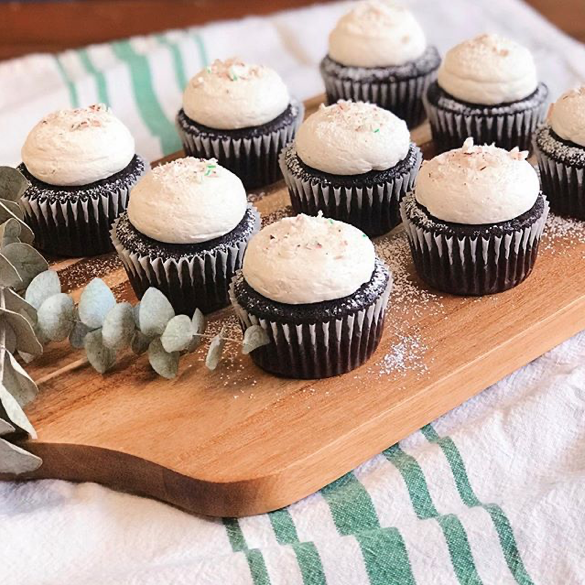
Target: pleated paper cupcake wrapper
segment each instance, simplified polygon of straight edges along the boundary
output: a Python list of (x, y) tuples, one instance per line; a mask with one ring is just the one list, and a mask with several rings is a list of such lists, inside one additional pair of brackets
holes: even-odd
[(417, 273), (430, 286), (441, 291), (459, 295), (483, 295), (501, 292), (520, 284), (531, 272), (537, 257), (539, 244), (545, 225), (549, 207), (545, 199), (545, 208), (543, 214), (530, 226), (502, 236), (480, 237), (449, 237), (426, 230), (416, 225), (408, 219), (403, 204), (402, 208), (403, 220)]
[(268, 333), (270, 343), (255, 350), (251, 353), (252, 360), (264, 370), (283, 377), (306, 379), (316, 379), (329, 377), (349, 372), (366, 362), (376, 350), (382, 335), (386, 308), (392, 284), (390, 279), (384, 292), (374, 303), (360, 311), (340, 318), (322, 322), (300, 325), (284, 321), (277, 321), (260, 318), (249, 312), (238, 303), (234, 289), (234, 282), (230, 287), (230, 294), (232, 305), (244, 331), (252, 325), (259, 325)]
[(109, 252), (113, 249), (110, 237), (110, 229), (113, 222), (127, 207), (131, 187), (110, 191), (107, 196), (61, 201), (42, 200), (38, 198), (32, 199), (24, 195), (21, 201), (25, 214), (25, 220), (35, 234), (35, 246), (47, 253), (65, 256), (90, 256)]
[(401, 222), (400, 203), (403, 196), (413, 188), (422, 158), (422, 152), (417, 148), (416, 164), (399, 176), (383, 184), (361, 188), (357, 186), (353, 187), (331, 186), (312, 180), (304, 180), (287, 170), (284, 153), (281, 154), (281, 167), (290, 196), (293, 209), (297, 212), (316, 216), (320, 210), (326, 217), (350, 223), (365, 232), (371, 238), (387, 233)]
[(297, 117), (293, 124), (257, 137), (236, 139), (228, 138), (212, 138), (206, 135), (186, 132), (178, 123), (177, 127), (186, 155), (202, 158), (216, 158), (221, 165), (229, 169), (239, 177), (247, 189), (254, 189), (272, 184), (282, 178), (278, 160), (281, 150), (294, 139), (295, 134), (303, 119), (304, 111), (304, 106), (299, 103)]
[(466, 115), (445, 110), (432, 104), (425, 97), (424, 102), (431, 127), (434, 144), (438, 153), (461, 147), (468, 137), (472, 137), (475, 143), (480, 145), (493, 143), (502, 148), (509, 150), (517, 146), (522, 150), (532, 151), (532, 135), (544, 117), (546, 107), (546, 103), (534, 108), (512, 114), (493, 115)]
[[(165, 294), (175, 310), (176, 314), (184, 314), (192, 316), (197, 307), (206, 314), (229, 305), (229, 285), (236, 272), (241, 268), (244, 255), (249, 239), (243, 239), (226, 248), (207, 251), (199, 255), (190, 255), (178, 260), (139, 255), (126, 249), (116, 236), (116, 224), (112, 227), (111, 237), (114, 247), (120, 258), (136, 295), (140, 299), (149, 287), (155, 287)], [(260, 229), (260, 215), (256, 211), (255, 218), (255, 225), (252, 235)]]
[(391, 111), (406, 122), (409, 128), (415, 127), (422, 123), (426, 117), (422, 99), (428, 87), (436, 77), (436, 71), (410, 79), (401, 80), (368, 82), (337, 77), (322, 70), (322, 74), (326, 89), (327, 101), (330, 104), (336, 103), (339, 99), (370, 102)]
[(571, 216), (585, 221), (585, 169), (571, 166), (554, 160), (535, 145), (535, 151), (543, 190), (547, 195), (552, 211), (560, 215)]

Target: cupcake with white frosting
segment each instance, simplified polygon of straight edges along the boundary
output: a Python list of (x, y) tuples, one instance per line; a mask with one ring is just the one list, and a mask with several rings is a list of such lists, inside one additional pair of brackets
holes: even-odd
[(35, 233), (35, 245), (49, 253), (66, 256), (86, 256), (105, 253), (112, 249), (109, 232), (112, 223), (126, 208), (131, 188), (148, 167), (147, 163), (135, 153), (134, 139), (127, 128), (105, 105), (100, 104), (78, 109), (56, 111), (43, 118), (29, 133), (22, 149), (22, 162), (19, 169), (31, 183), (22, 199), (26, 220)]
[(468, 138), (462, 147), (440, 155), (422, 165), (415, 190), (404, 198), (401, 210), (416, 269), (420, 277), (429, 285), (442, 291), (463, 295), (482, 295), (500, 292), (516, 286), (530, 274), (535, 262), (548, 211), (548, 202), (541, 192), (537, 172), (526, 160), (528, 153), (517, 148), (509, 151), (493, 146), (474, 146), (473, 139)]
[(231, 299), (244, 331), (251, 325), (261, 325), (272, 342), (255, 350), (250, 354), (257, 365), (274, 374), (296, 378), (322, 378), (347, 372), (364, 363), (376, 349), (382, 334), (385, 312), (392, 282), (390, 272), (376, 256), (372, 243), (363, 232), (350, 225), (321, 216), (313, 217), (302, 214), (292, 218), (286, 218), (267, 226), (251, 239), (244, 260), (243, 268), (234, 279), (230, 288)]
[(440, 57), (435, 47), (428, 45), (423, 30), (410, 11), (396, 3), (385, 0), (366, 0), (359, 3), (339, 20), (329, 37), (329, 48), (327, 56), (321, 62), (320, 69), (326, 88), (328, 104), (334, 103), (341, 99), (371, 102), (391, 111), (406, 121), (410, 128), (421, 123), (425, 117), (422, 99), (424, 92), (436, 76), (436, 72), (440, 64)]
[(224, 61), (216, 60), (193, 77), (184, 92), (183, 105), (177, 116), (177, 128), (187, 155), (206, 158), (216, 157), (219, 163), (239, 176), (247, 189), (257, 188), (273, 183), (281, 178), (278, 162), (278, 157), (282, 148), (292, 140), (303, 117), (304, 109), (301, 103), (291, 98), (285, 84), (275, 71), (265, 66), (247, 64), (235, 57)]
[(483, 34), (472, 39), (464, 41), (447, 52), (438, 72), (438, 79), (430, 85), (425, 95), (424, 102), (431, 125), (434, 142), (439, 152), (459, 148), (467, 137), (471, 137), (479, 144), (493, 144), (509, 150), (517, 146), (523, 150), (531, 150), (531, 135), (544, 117), (548, 90), (545, 84), (539, 83), (534, 59), (527, 48), (509, 39), (493, 34)]
[(354, 225), (373, 237), (388, 232), (400, 222), (399, 201), (413, 186), (422, 158), (421, 150), (411, 141), (406, 123), (392, 113), (373, 104), (340, 100), (336, 105), (322, 106), (301, 125), (295, 141), (284, 150), (281, 156), (281, 165), (294, 210), (312, 215), (322, 211), (325, 215)]
[(230, 171), (218, 165), (215, 159), (206, 160), (188, 157), (156, 167), (142, 178), (133, 190), (127, 212), (120, 217), (112, 229), (112, 240), (125, 268), (136, 295), (140, 298), (152, 286), (162, 291), (172, 304), (177, 314), (193, 314), (197, 307), (206, 314), (229, 304), (228, 289), (232, 277), (241, 266), (245, 249), (250, 238), (260, 227), (260, 217), (256, 209), (248, 204), (245, 190), (240, 179)]
[(571, 216), (585, 220), (585, 86), (565, 92), (550, 108), (547, 121), (534, 134), (534, 147), (540, 172), (542, 185), (550, 201), (551, 209), (558, 214)]

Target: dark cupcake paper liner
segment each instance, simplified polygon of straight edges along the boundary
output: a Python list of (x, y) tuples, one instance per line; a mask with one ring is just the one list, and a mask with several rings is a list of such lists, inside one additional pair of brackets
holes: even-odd
[[(139, 300), (150, 286), (157, 288), (168, 298), (177, 314), (192, 315), (197, 307), (206, 314), (229, 305), (229, 285), (236, 272), (241, 268), (245, 250), (249, 240), (260, 228), (260, 215), (254, 207), (250, 206), (240, 225), (231, 233), (211, 241), (194, 246), (166, 245), (152, 241), (152, 254), (145, 250), (133, 251), (121, 241), (118, 227), (123, 222), (129, 224), (126, 213), (117, 220), (111, 231), (111, 239), (126, 271), (130, 282)], [(140, 235), (141, 242), (150, 240), (145, 236)], [(176, 252), (184, 247), (184, 255)], [(198, 251), (189, 253), (197, 246)], [(165, 248), (169, 251), (166, 255)]]
[(26, 222), (35, 234), (35, 246), (46, 253), (68, 257), (91, 256), (110, 252), (113, 248), (110, 236), (110, 230), (114, 221), (126, 209), (131, 190), (141, 176), (148, 170), (149, 166), (142, 158), (136, 156), (127, 168), (111, 177), (86, 186), (72, 187), (61, 187), (48, 185), (37, 180), (21, 165), (20, 169), (31, 182), (31, 187), (26, 191), (21, 200)]
[(410, 129), (423, 122), (426, 116), (422, 101), (422, 98), (428, 87), (436, 77), (436, 73), (440, 63), (440, 57), (435, 47), (429, 47), (419, 59), (400, 66), (368, 68), (344, 66), (327, 56), (321, 61), (320, 69), (326, 90), (328, 104), (336, 103), (339, 99), (370, 102), (391, 111), (406, 122)]
[(467, 137), (472, 137), (476, 144), (493, 144), (507, 150), (518, 147), (529, 152), (532, 148), (532, 134), (545, 117), (547, 102), (548, 90), (542, 82), (533, 94), (523, 100), (497, 106), (485, 106), (459, 101), (445, 92), (434, 82), (427, 91), (423, 99), (431, 127), (434, 143), (438, 153), (461, 147)]
[(459, 295), (484, 295), (502, 292), (519, 284), (531, 273), (537, 257), (539, 244), (545, 226), (549, 205), (542, 193), (533, 208), (515, 220), (491, 226), (462, 226), (458, 233), (459, 227), (433, 218), (416, 201), (412, 193), (403, 199), (401, 209), (405, 228), (417, 273), (430, 286), (441, 291)]
[(549, 126), (543, 126), (536, 133), (534, 137), (534, 149), (538, 164), (542, 186), (549, 199), (551, 210), (560, 215), (571, 216), (585, 221), (585, 148), (564, 140), (557, 136)]
[[(266, 302), (285, 307), (280, 316), (256, 310), (242, 302), (237, 288), (246, 284), (240, 272), (234, 279), (230, 287), (230, 295), (233, 307), (244, 331), (252, 325), (260, 325), (270, 338), (270, 343), (251, 352), (252, 360), (264, 370), (283, 377), (306, 379), (318, 379), (347, 373), (365, 363), (376, 350), (382, 335), (387, 304), (392, 285), (391, 275), (381, 262), (377, 260), (376, 269), (372, 278), (380, 288), (368, 304), (357, 307), (350, 311), (341, 311), (335, 318), (298, 318), (299, 313), (313, 312), (310, 305), (297, 305), (287, 306), (262, 298)], [(327, 304), (337, 303), (330, 300)]]
[(200, 125), (187, 117), (183, 110), (179, 111), (176, 124), (186, 155), (201, 158), (215, 158), (222, 165), (237, 175), (247, 189), (254, 189), (274, 183), (282, 178), (278, 160), (281, 150), (294, 139), (295, 134), (303, 119), (304, 107), (302, 103), (294, 101), (285, 112), (275, 120), (262, 126), (238, 130), (217, 130)]
[(282, 153), (280, 162), (294, 212), (315, 215), (321, 210), (326, 217), (339, 220), (354, 225), (371, 237), (378, 236), (388, 232), (400, 223), (400, 201), (404, 195), (412, 189), (422, 161), (422, 153), (416, 145), (411, 144), (407, 157), (393, 168), (385, 171), (373, 171), (364, 175), (344, 176), (328, 174), (309, 167), (302, 162), (291, 143)]

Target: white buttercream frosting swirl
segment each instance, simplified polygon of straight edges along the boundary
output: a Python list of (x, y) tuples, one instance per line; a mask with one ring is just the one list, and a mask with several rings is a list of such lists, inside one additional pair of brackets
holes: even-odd
[(75, 186), (86, 185), (106, 178), (124, 169), (131, 161), (135, 154), (135, 143), (131, 134), (124, 124), (102, 103), (84, 108), (56, 111), (43, 118), (31, 131), (27, 137), (21, 152), (22, 159), (26, 167), (33, 176), (46, 183), (58, 186)]
[(472, 139), (468, 137), (462, 148), (446, 152), (423, 164), (419, 173), (415, 190), (415, 197), (418, 203), (425, 207), (432, 216), (444, 221), (470, 225), (491, 224), (511, 220), (523, 214), (534, 206), (540, 191), (538, 175), (532, 166), (526, 160), (528, 153), (517, 148), (509, 151), (493, 146), (475, 146)]
[(194, 76), (186, 87), (183, 98), (183, 108), (186, 115), (197, 123), (216, 129), (238, 129), (258, 126), (273, 120), (285, 111), (291, 101), (287, 87), (275, 71), (265, 66), (247, 64), (235, 57), (224, 61), (217, 60)]
[(570, 90), (562, 94), (560, 98), (552, 105), (549, 111), (549, 122), (554, 132), (561, 138), (572, 142), (578, 145), (585, 147), (585, 85), (578, 88)]
[(265, 297), (286, 304), (308, 304), (342, 298), (351, 295), (371, 279), (375, 266), (375, 251), (371, 240), (360, 230), (348, 224), (320, 216), (314, 217), (302, 214), (292, 218), (285, 218), (265, 227), (250, 240), (244, 259), (243, 272), (245, 280), (252, 288)]
[(494, 34), (484, 34), (457, 45), (447, 52), (438, 71), (438, 84), (448, 93), (461, 100), (475, 104), (492, 105), (507, 103), (524, 99), (537, 89), (538, 83), (536, 67), (532, 55), (528, 49), (514, 41)]
[(406, 123), (389, 111), (369, 103), (339, 100), (336, 104), (321, 107), (304, 121), (298, 131), (295, 143), (298, 156), (307, 166), (329, 173), (339, 175), (356, 175), (375, 170), (385, 170), (393, 167), (407, 156), (410, 146), (410, 135)]
[(329, 56), (334, 60), (346, 66), (365, 67), (378, 67), (397, 66), (415, 60), (423, 54), (426, 48), (426, 40), (424, 32), (410, 11), (397, 3), (381, 0), (366, 0), (359, 3), (339, 20), (329, 37)]
[(154, 168), (140, 179), (131, 192), (128, 208), (128, 217), (133, 226), (144, 235), (161, 242), (176, 244), (192, 244), (208, 241), (226, 234), (233, 230), (243, 219), (247, 208), (247, 199), (245, 190), (240, 179), (230, 171), (218, 165), (216, 159), (202, 159), (187, 157)]

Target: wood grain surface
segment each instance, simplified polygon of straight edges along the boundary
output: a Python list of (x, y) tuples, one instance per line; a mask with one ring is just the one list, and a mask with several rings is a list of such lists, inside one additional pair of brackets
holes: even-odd
[[(169, 382), (154, 375), (144, 357), (125, 356), (114, 372), (102, 377), (88, 366), (80, 353), (63, 346), (51, 346), (43, 357), (28, 368), (40, 387), (40, 395), (27, 411), (40, 436), (25, 446), (43, 458), (45, 463), (30, 478), (59, 478), (77, 481), (96, 481), (116, 488), (153, 497), (194, 512), (217, 516), (239, 516), (265, 512), (291, 503), (315, 491), (456, 406), (585, 327), (585, 239), (548, 230), (534, 272), (524, 284), (502, 294), (480, 298), (455, 297), (430, 291), (414, 276), (401, 227), (393, 232), (377, 240), (377, 248), (395, 271), (396, 287), (389, 305), (385, 331), (379, 349), (367, 364), (344, 376), (318, 381), (285, 380), (265, 374), (232, 345), (225, 363), (212, 373), (203, 366), (203, 351), (183, 358), (178, 379)], [(63, 262), (56, 265), (69, 289), (76, 291), (94, 275), (103, 276), (121, 299), (136, 300), (114, 256), (95, 259)], [(276, 185), (256, 203), (265, 217), (287, 208), (288, 194), (281, 183)], [(235, 336), (237, 329), (229, 308), (212, 317), (211, 329), (226, 322)], [(414, 131), (414, 137), (430, 155), (428, 125)], [(306, 105), (309, 112), (317, 105), (315, 101)]]
[[(266, 14), (280, 10), (312, 4), (314, 0), (249, 0), (245, 2), (234, 0), (83, 0), (72, 2), (55, 1), (37, 2), (0, 2), (0, 60), (33, 52), (55, 52), (79, 46), (165, 30), (203, 24), (212, 21), (229, 18), (237, 18), (252, 14)], [(530, 4), (567, 33), (585, 42), (585, 2), (581, 0), (527, 0)]]

